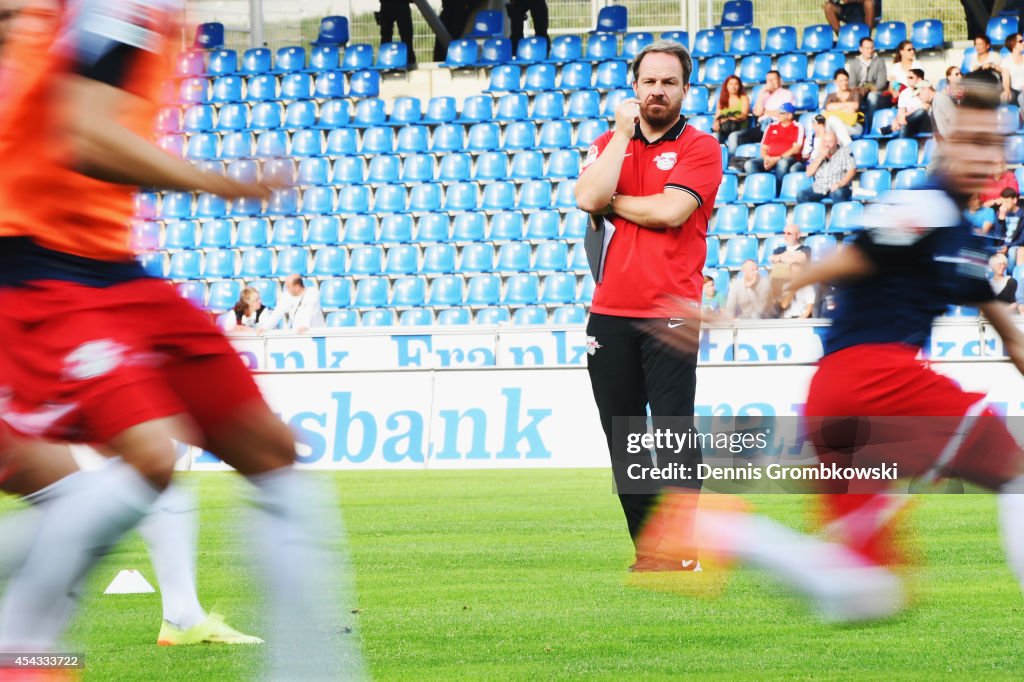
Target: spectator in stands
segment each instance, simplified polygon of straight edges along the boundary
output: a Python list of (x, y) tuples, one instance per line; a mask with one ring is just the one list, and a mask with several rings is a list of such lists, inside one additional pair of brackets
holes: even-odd
[(238, 300), (233, 307), (224, 317), (223, 324), (225, 331), (241, 334), (247, 334), (260, 333), (259, 324), (264, 313), (268, 309), (262, 303), (259, 291), (254, 288), (246, 287), (242, 291)]
[[(470, 11), (467, 0), (441, 0), (441, 9), (438, 18), (447, 31), (453, 41), (461, 38), (468, 20)], [(438, 37), (434, 44), (433, 58), (435, 62), (445, 61), (447, 48)]]
[(997, 208), (1002, 202), (1002, 193), (1004, 189), (1011, 188), (1018, 194), (1020, 190), (1015, 173), (1006, 166), (1004, 161), (1000, 166), (1000, 170), (994, 175), (992, 179), (986, 187), (980, 194), (980, 201), (983, 206)]
[(1021, 106), (1024, 101), (1024, 37), (1019, 33), (1015, 33), (1007, 37), (1005, 44), (1010, 53), (1000, 64), (1003, 88), (1003, 102)]
[(725, 297), (721, 292), (717, 292), (714, 278), (704, 274), (704, 279), (702, 299), (702, 309), (713, 312), (721, 312), (725, 306)]
[(726, 315), (738, 319), (761, 319), (772, 316), (771, 289), (768, 279), (761, 276), (756, 261), (749, 259), (742, 262), (741, 271), (730, 285), (725, 308)]
[(794, 98), (790, 90), (783, 88), (780, 73), (776, 70), (772, 70), (767, 73), (765, 85), (754, 104), (753, 113), (757, 121), (757, 126), (750, 129), (737, 132), (729, 136), (726, 143), (731, 154), (735, 153), (738, 144), (760, 142), (769, 125), (777, 121), (779, 112), (783, 104), (793, 104)]
[(283, 322), (283, 329), (301, 333), (311, 329), (324, 326), (324, 316), (321, 309), (318, 290), (307, 288), (300, 274), (292, 274), (286, 278), (284, 287), (285, 293), (280, 299), (276, 308), (268, 315), (263, 316), (259, 326), (263, 330), (275, 329)]
[(860, 91), (851, 89), (849, 74), (844, 68), (840, 68), (835, 71), (834, 76), (835, 91), (826, 97), (824, 111), (827, 128), (835, 133), (841, 144), (846, 145), (851, 144), (853, 136), (859, 136), (863, 131), (863, 124), (864, 116), (861, 112)]
[(967, 63), (967, 71), (972, 72), (980, 69), (991, 70), (998, 73), (1000, 69), (1000, 58), (999, 54), (991, 50), (991, 41), (987, 35), (980, 35), (974, 38), (975, 54), (971, 55)]
[(784, 245), (775, 248), (769, 258), (769, 262), (773, 265), (784, 265), (788, 268), (790, 264), (797, 262), (808, 262), (811, 257), (811, 251), (809, 247), (800, 243), (801, 231), (795, 224), (789, 224), (784, 227), (783, 236)]
[(884, 61), (876, 54), (874, 41), (870, 37), (866, 36), (860, 40), (858, 55), (848, 64), (849, 80), (850, 87), (860, 92), (861, 110), (864, 114), (864, 128), (870, 129), (874, 113), (877, 109), (892, 107), (892, 97), (888, 90), (888, 75)]
[(908, 86), (900, 94), (898, 102), (898, 112), (891, 125), (880, 127), (880, 132), (885, 136), (897, 131), (904, 138), (913, 137), (922, 132), (929, 132), (931, 128), (930, 108), (935, 94), (933, 86), (923, 78), (924, 74), (921, 69), (912, 69), (908, 77)]
[(833, 131), (826, 131), (823, 137), (821, 153), (810, 162), (805, 173), (814, 179), (812, 185), (801, 190), (798, 195), (798, 202), (819, 202), (825, 199), (830, 199), (835, 203), (849, 200), (851, 195), (851, 184), (856, 172), (856, 165), (849, 146), (840, 146)]
[(989, 266), (992, 274), (990, 278), (990, 284), (996, 295), (996, 299), (1005, 303), (1012, 307), (1016, 301), (1018, 282), (1011, 276), (1007, 275), (1008, 261), (1006, 256), (1002, 253), (996, 253), (991, 256), (989, 260)]
[(810, 132), (806, 132), (804, 146), (801, 155), (803, 159), (812, 159), (819, 153), (826, 126), (826, 119), (824, 115), (819, 113), (812, 120), (810, 128)]
[(416, 60), (413, 37), (414, 36), (410, 0), (380, 0), (380, 11), (374, 14), (380, 27), (381, 44), (393, 42), (395, 24), (397, 27), (401, 42), (406, 45), (408, 60), (409, 65), (415, 64)]
[(875, 27), (876, 15), (874, 0), (826, 0), (823, 5), (823, 10), (828, 23), (837, 35), (840, 30), (840, 22), (847, 24), (854, 23), (865, 24), (870, 27)]
[[(949, 66), (945, 73), (947, 84), (945, 88), (936, 94), (931, 106), (932, 129), (938, 141), (948, 136), (951, 130), (956, 109), (963, 95), (962, 76), (959, 67)], [(933, 169), (929, 165), (929, 170)]]
[(779, 184), (791, 169), (799, 170), (796, 166), (800, 163), (804, 140), (803, 128), (794, 120), (795, 108), (793, 104), (788, 102), (781, 105), (777, 113), (778, 122), (770, 124), (765, 132), (760, 149), (760, 158), (750, 159), (745, 164), (745, 173), (773, 172)]
[(748, 129), (748, 117), (750, 113), (750, 100), (739, 77), (735, 75), (730, 75), (723, 84), (719, 96), (712, 128), (717, 134), (720, 143), (725, 144), (731, 134)]
[(994, 208), (982, 206), (979, 195), (975, 194), (968, 198), (967, 207), (963, 215), (972, 226), (975, 233), (981, 235), (986, 235), (990, 234), (994, 226), (996, 219), (996, 213)]
[(1016, 245), (1021, 235), (1019, 234), (1022, 214), (1018, 191), (1006, 186), (1002, 191), (998, 203), (993, 207), (996, 214), (995, 226), (990, 234), (1004, 244), (1002, 249), (1004, 253), (1010, 245)]
[(899, 43), (896, 49), (893, 62), (889, 68), (888, 76), (891, 94), (896, 98), (902, 90), (907, 87), (908, 77), (913, 69), (920, 69), (923, 77), (923, 69), (921, 64), (916, 58), (916, 51), (911, 41), (906, 40)]
[(514, 55), (518, 45), (524, 34), (524, 28), (527, 12), (531, 16), (535, 36), (550, 41), (548, 33), (548, 8), (546, 0), (510, 0), (506, 7), (509, 18), (510, 28), (510, 39)]
[[(783, 287), (782, 293), (779, 299), (780, 318), (787, 319), (809, 318), (813, 315), (816, 299), (816, 286), (808, 285), (794, 291), (788, 287)], [(797, 277), (805, 266), (803, 262), (797, 261), (789, 265), (791, 279)]]

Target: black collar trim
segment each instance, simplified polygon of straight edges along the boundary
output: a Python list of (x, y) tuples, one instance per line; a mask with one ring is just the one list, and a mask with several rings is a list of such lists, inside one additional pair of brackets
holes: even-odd
[(675, 124), (662, 136), (653, 142), (646, 139), (643, 134), (639, 122), (637, 123), (635, 128), (634, 139), (638, 140), (649, 146), (665, 141), (675, 141), (683, 134), (687, 124), (686, 116), (680, 116), (679, 121)]

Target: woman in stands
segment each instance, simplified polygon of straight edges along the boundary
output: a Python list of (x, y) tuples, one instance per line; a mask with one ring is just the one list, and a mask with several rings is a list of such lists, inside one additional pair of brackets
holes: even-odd
[(257, 333), (257, 325), (261, 316), (267, 308), (262, 304), (259, 292), (255, 288), (247, 287), (242, 290), (238, 300), (231, 311), (225, 316), (224, 325), (225, 330), (235, 333), (246, 334)]
[(1017, 104), (1019, 107), (1024, 98), (1022, 94), (1024, 90), (1024, 37), (1018, 32), (1007, 37), (1005, 45), (1011, 54), (999, 64), (1002, 75), (1003, 92), (1002, 101), (1006, 103)]
[(720, 143), (725, 143), (729, 135), (747, 128), (751, 104), (749, 98), (739, 77), (735, 75), (731, 75), (726, 79), (721, 88), (712, 128), (716, 132)]
[(1018, 282), (1011, 276), (1007, 275), (1008, 260), (1006, 255), (1002, 253), (996, 253), (989, 258), (989, 266), (992, 272), (989, 282), (995, 295), (995, 299), (1011, 306), (1015, 305)]
[(859, 90), (854, 90), (849, 87), (849, 73), (843, 68), (838, 68), (834, 74), (835, 92), (828, 95), (825, 101), (824, 114), (826, 118), (826, 127), (834, 132), (841, 145), (849, 145), (852, 141), (852, 137), (860, 135), (863, 131), (863, 116), (860, 112), (861, 96)]
[(899, 94), (907, 85), (908, 75), (912, 69), (924, 69), (916, 57), (916, 51), (910, 40), (903, 40), (897, 47), (893, 62), (889, 69), (889, 78), (890, 88), (894, 96)]

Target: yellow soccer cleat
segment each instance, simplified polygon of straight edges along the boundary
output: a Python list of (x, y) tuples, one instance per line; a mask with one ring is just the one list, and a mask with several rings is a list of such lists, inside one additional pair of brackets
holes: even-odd
[(158, 646), (170, 646), (204, 644), (245, 644), (252, 645), (265, 643), (262, 639), (239, 632), (225, 623), (222, 614), (210, 613), (204, 621), (188, 629), (182, 630), (164, 620), (158, 638)]

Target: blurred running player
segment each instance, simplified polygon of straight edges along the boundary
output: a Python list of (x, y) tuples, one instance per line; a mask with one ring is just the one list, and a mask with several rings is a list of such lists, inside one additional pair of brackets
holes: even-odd
[(0, 355), (0, 399), (4, 423), (25, 437), (98, 444), (121, 455), (121, 460), (87, 474), (47, 506), (26, 560), (9, 581), (0, 606), (0, 651), (51, 651), (67, 623), (76, 588), (100, 555), (138, 522), (172, 480), (176, 439), (201, 445), (241, 472), (255, 486), (259, 527), (256, 534), (268, 578), (272, 617), (272, 676), (299, 678), (361, 674), (354, 637), (339, 638), (328, 596), (321, 589), (325, 549), (311, 523), (314, 513), (332, 521), (334, 514), (314, 507), (308, 486), (294, 470), (294, 438), (286, 426), (273, 415), (233, 349), (202, 312), (180, 298), (169, 283), (146, 276), (127, 247), (133, 192), (140, 186), (215, 193), (230, 199), (269, 196), (270, 188), (199, 171), (149, 142), (161, 83), (172, 62), (170, 42), (180, 9), (168, 0), (146, 3), (123, 0), (34, 1), (22, 10), (12, 26), (0, 74), (5, 98), (0, 105)]

